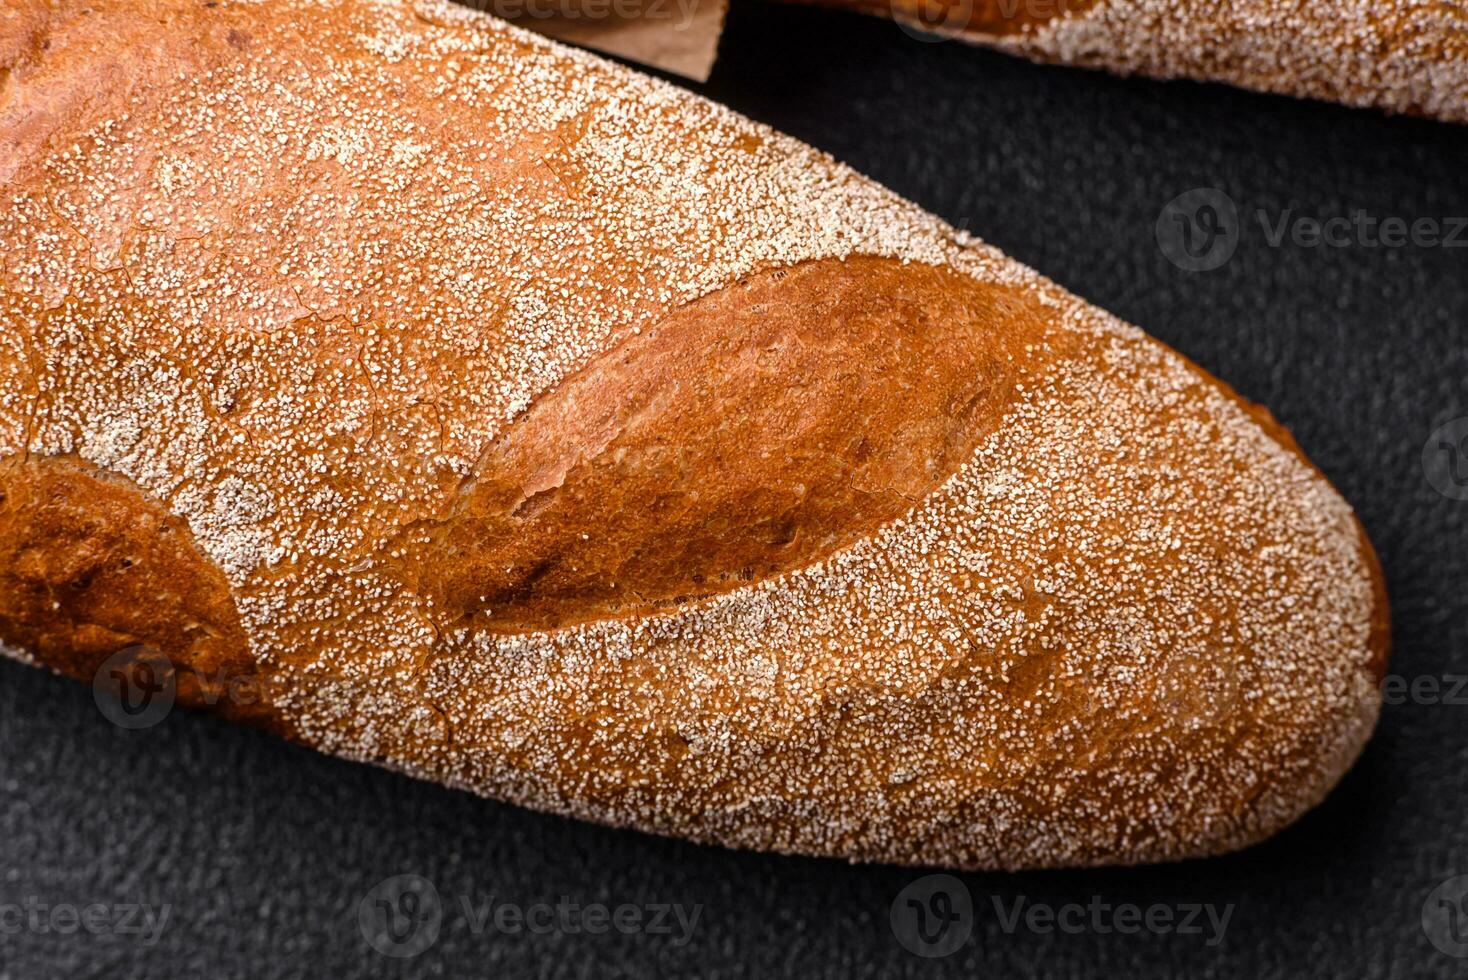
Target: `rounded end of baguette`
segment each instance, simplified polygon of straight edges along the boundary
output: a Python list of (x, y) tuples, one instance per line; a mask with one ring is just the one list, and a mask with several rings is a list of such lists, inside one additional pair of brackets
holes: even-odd
[[(1359, 556), (1359, 564), (1370, 593), (1369, 612), (1365, 615), (1368, 654), (1362, 662), (1362, 669), (1373, 687), (1379, 689), (1386, 677), (1392, 648), (1390, 602), (1385, 577), (1378, 554), (1365, 527), (1352, 510), (1350, 519)], [(1250, 401), (1238, 393), (1234, 388), (1168, 345), (1153, 340), (1198, 375), (1205, 378), (1231, 399), (1253, 419), (1265, 433), (1285, 450), (1311, 475), (1331, 488), (1331, 492), (1339, 499), (1339, 494), (1327, 476), (1304, 451), (1288, 428), (1280, 422), (1266, 406)]]
[[(1317, 595), (1332, 594), (1344, 597), (1320, 608), (1318, 636), (1327, 648), (1301, 656), (1301, 662), (1315, 661), (1315, 674), (1296, 675), (1299, 666), (1292, 663), (1262, 684), (1259, 693), (1264, 700), (1286, 693), (1299, 707), (1270, 735), (1280, 741), (1272, 752), (1258, 752), (1257, 760), (1273, 760), (1246, 768), (1239, 776), (1254, 788), (1239, 797), (1231, 818), (1211, 822), (1212, 832), (1195, 831), (1190, 843), (1138, 857), (1137, 863), (1215, 856), (1247, 849), (1286, 829), (1321, 804), (1361, 756), (1378, 722), (1392, 647), (1390, 601), (1381, 562), (1365, 527), (1327, 477), (1267, 407), (1248, 400), (1229, 385), (1165, 343), (1148, 339), (1233, 403), (1287, 454), (1308, 481), (1317, 486), (1316, 506), (1338, 511), (1334, 531), (1314, 544), (1352, 556), (1337, 563), (1337, 579), (1309, 580), (1308, 589)], [(1309, 505), (1298, 503), (1299, 513), (1308, 512)], [(1114, 863), (1104, 858), (1086, 865)]]

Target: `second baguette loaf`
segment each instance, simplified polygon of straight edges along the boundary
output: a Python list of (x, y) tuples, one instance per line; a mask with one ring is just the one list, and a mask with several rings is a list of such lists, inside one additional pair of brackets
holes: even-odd
[(1436, 0), (1114, 0), (798, 0), (893, 17), (912, 32), (958, 38), (1038, 60), (1105, 69), (1120, 74), (1217, 81), (1245, 88), (1468, 123), (1468, 9), (1461, 3)]
[(1153, 861), (1217, 853), (1262, 839), (1317, 802), (1357, 756), (1374, 723), (1387, 647), (1385, 599), (1370, 547), (1348, 507), (1273, 421), (1170, 350), (809, 148), (681, 91), (440, 2), (58, 3), (22, 0), (0, 22), (0, 553), (0, 640), (17, 656), (83, 679), (165, 656), (180, 698), (329, 751), (548, 811), (727, 845), (872, 861), (1006, 868)]

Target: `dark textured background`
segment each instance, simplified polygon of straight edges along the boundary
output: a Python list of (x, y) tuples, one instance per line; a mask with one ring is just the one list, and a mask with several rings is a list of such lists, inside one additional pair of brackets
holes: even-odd
[[(1222, 860), (1137, 870), (963, 876), (979, 912), (971, 940), (950, 958), (922, 960), (898, 945), (889, 926), (889, 905), (915, 872), (725, 852), (547, 818), (311, 753), (205, 717), (177, 713), (151, 731), (122, 732), (100, 717), (87, 688), (9, 663), (0, 668), (1, 901), (171, 903), (173, 916), (156, 947), (126, 936), (0, 935), (0, 977), (711, 976), (1432, 976), (1468, 975), (1468, 962), (1440, 954), (1422, 931), (1422, 905), (1436, 883), (1468, 870), (1468, 705), (1391, 705), (1362, 761), (1320, 809), (1270, 843)], [(1468, 504), (1441, 497), (1424, 478), (1420, 452), (1434, 425), (1468, 412), (1468, 248), (1271, 248), (1249, 218), (1234, 259), (1216, 272), (1183, 274), (1160, 254), (1153, 228), (1162, 205), (1190, 187), (1217, 186), (1252, 211), (1416, 217), (1468, 216), (1468, 129), (1186, 83), (1160, 84), (1036, 66), (950, 43), (920, 44), (890, 24), (856, 17), (740, 4), (707, 94), (823, 148), (1179, 348), (1275, 412), (1356, 507), (1381, 552), (1394, 601), (1397, 673), (1410, 677), (1468, 673)], [(461, 894), (524, 905), (548, 901), (702, 904), (695, 939), (684, 947), (663, 936), (475, 936), (452, 914), (437, 945), (413, 961), (386, 960), (366, 946), (355, 922), (359, 897), (385, 876), (411, 872), (430, 878), (448, 903)], [(990, 895), (1042, 902), (1235, 902), (1226, 940), (1210, 949), (1199, 936), (1003, 934)]]

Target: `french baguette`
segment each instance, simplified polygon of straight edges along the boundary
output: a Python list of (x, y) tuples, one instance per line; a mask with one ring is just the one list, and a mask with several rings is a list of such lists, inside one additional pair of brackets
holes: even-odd
[(1261, 840), (1318, 802), (1361, 751), (1377, 716), (1388, 644), (1386, 599), (1372, 550), (1350, 509), (1271, 418), (1171, 350), (810, 148), (678, 89), (437, 0), (19, 1), (0, 16), (0, 636), (11, 655), (80, 679), (163, 670), (178, 698), (333, 753), (545, 811), (723, 845), (867, 861), (990, 869), (1148, 862), (1215, 854)]
[(961, 39), (1036, 60), (1104, 69), (1118, 74), (1214, 81), (1250, 89), (1459, 122), (1468, 121), (1468, 6), (1439, 0), (1016, 0), (796, 0), (892, 17), (915, 35)]

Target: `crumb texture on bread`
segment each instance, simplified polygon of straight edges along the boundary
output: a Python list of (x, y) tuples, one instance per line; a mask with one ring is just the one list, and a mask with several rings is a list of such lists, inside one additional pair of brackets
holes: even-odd
[[(89, 586), (117, 591), (46, 613), (51, 637), (92, 627), (148, 641), (121, 601), (149, 581), (199, 575), (178, 616), (239, 642), (226, 657), (159, 634), (169, 656), (262, 677), (271, 697), (248, 718), (315, 746), (532, 807), (704, 841), (861, 860), (985, 867), (1129, 863), (1215, 853), (1261, 839), (1319, 800), (1362, 748), (1379, 705), (1374, 679), (1386, 646), (1380, 578), (1349, 507), (1273, 425), (1177, 354), (813, 150), (677, 89), (443, 2), (134, 2), (87, 7), (21, 2), (0, 23), (0, 319), (0, 476), (63, 486), (65, 501), (31, 490), (0, 501), (0, 550), (21, 539), (42, 568), (53, 523), (109, 557), (145, 514), (176, 517), (188, 540)], [(0, 640), (55, 668), (61, 653), (15, 625), (34, 612), (35, 592), (0, 596)], [(97, 81), (130, 64), (148, 64), (151, 84), (104, 88)]]

